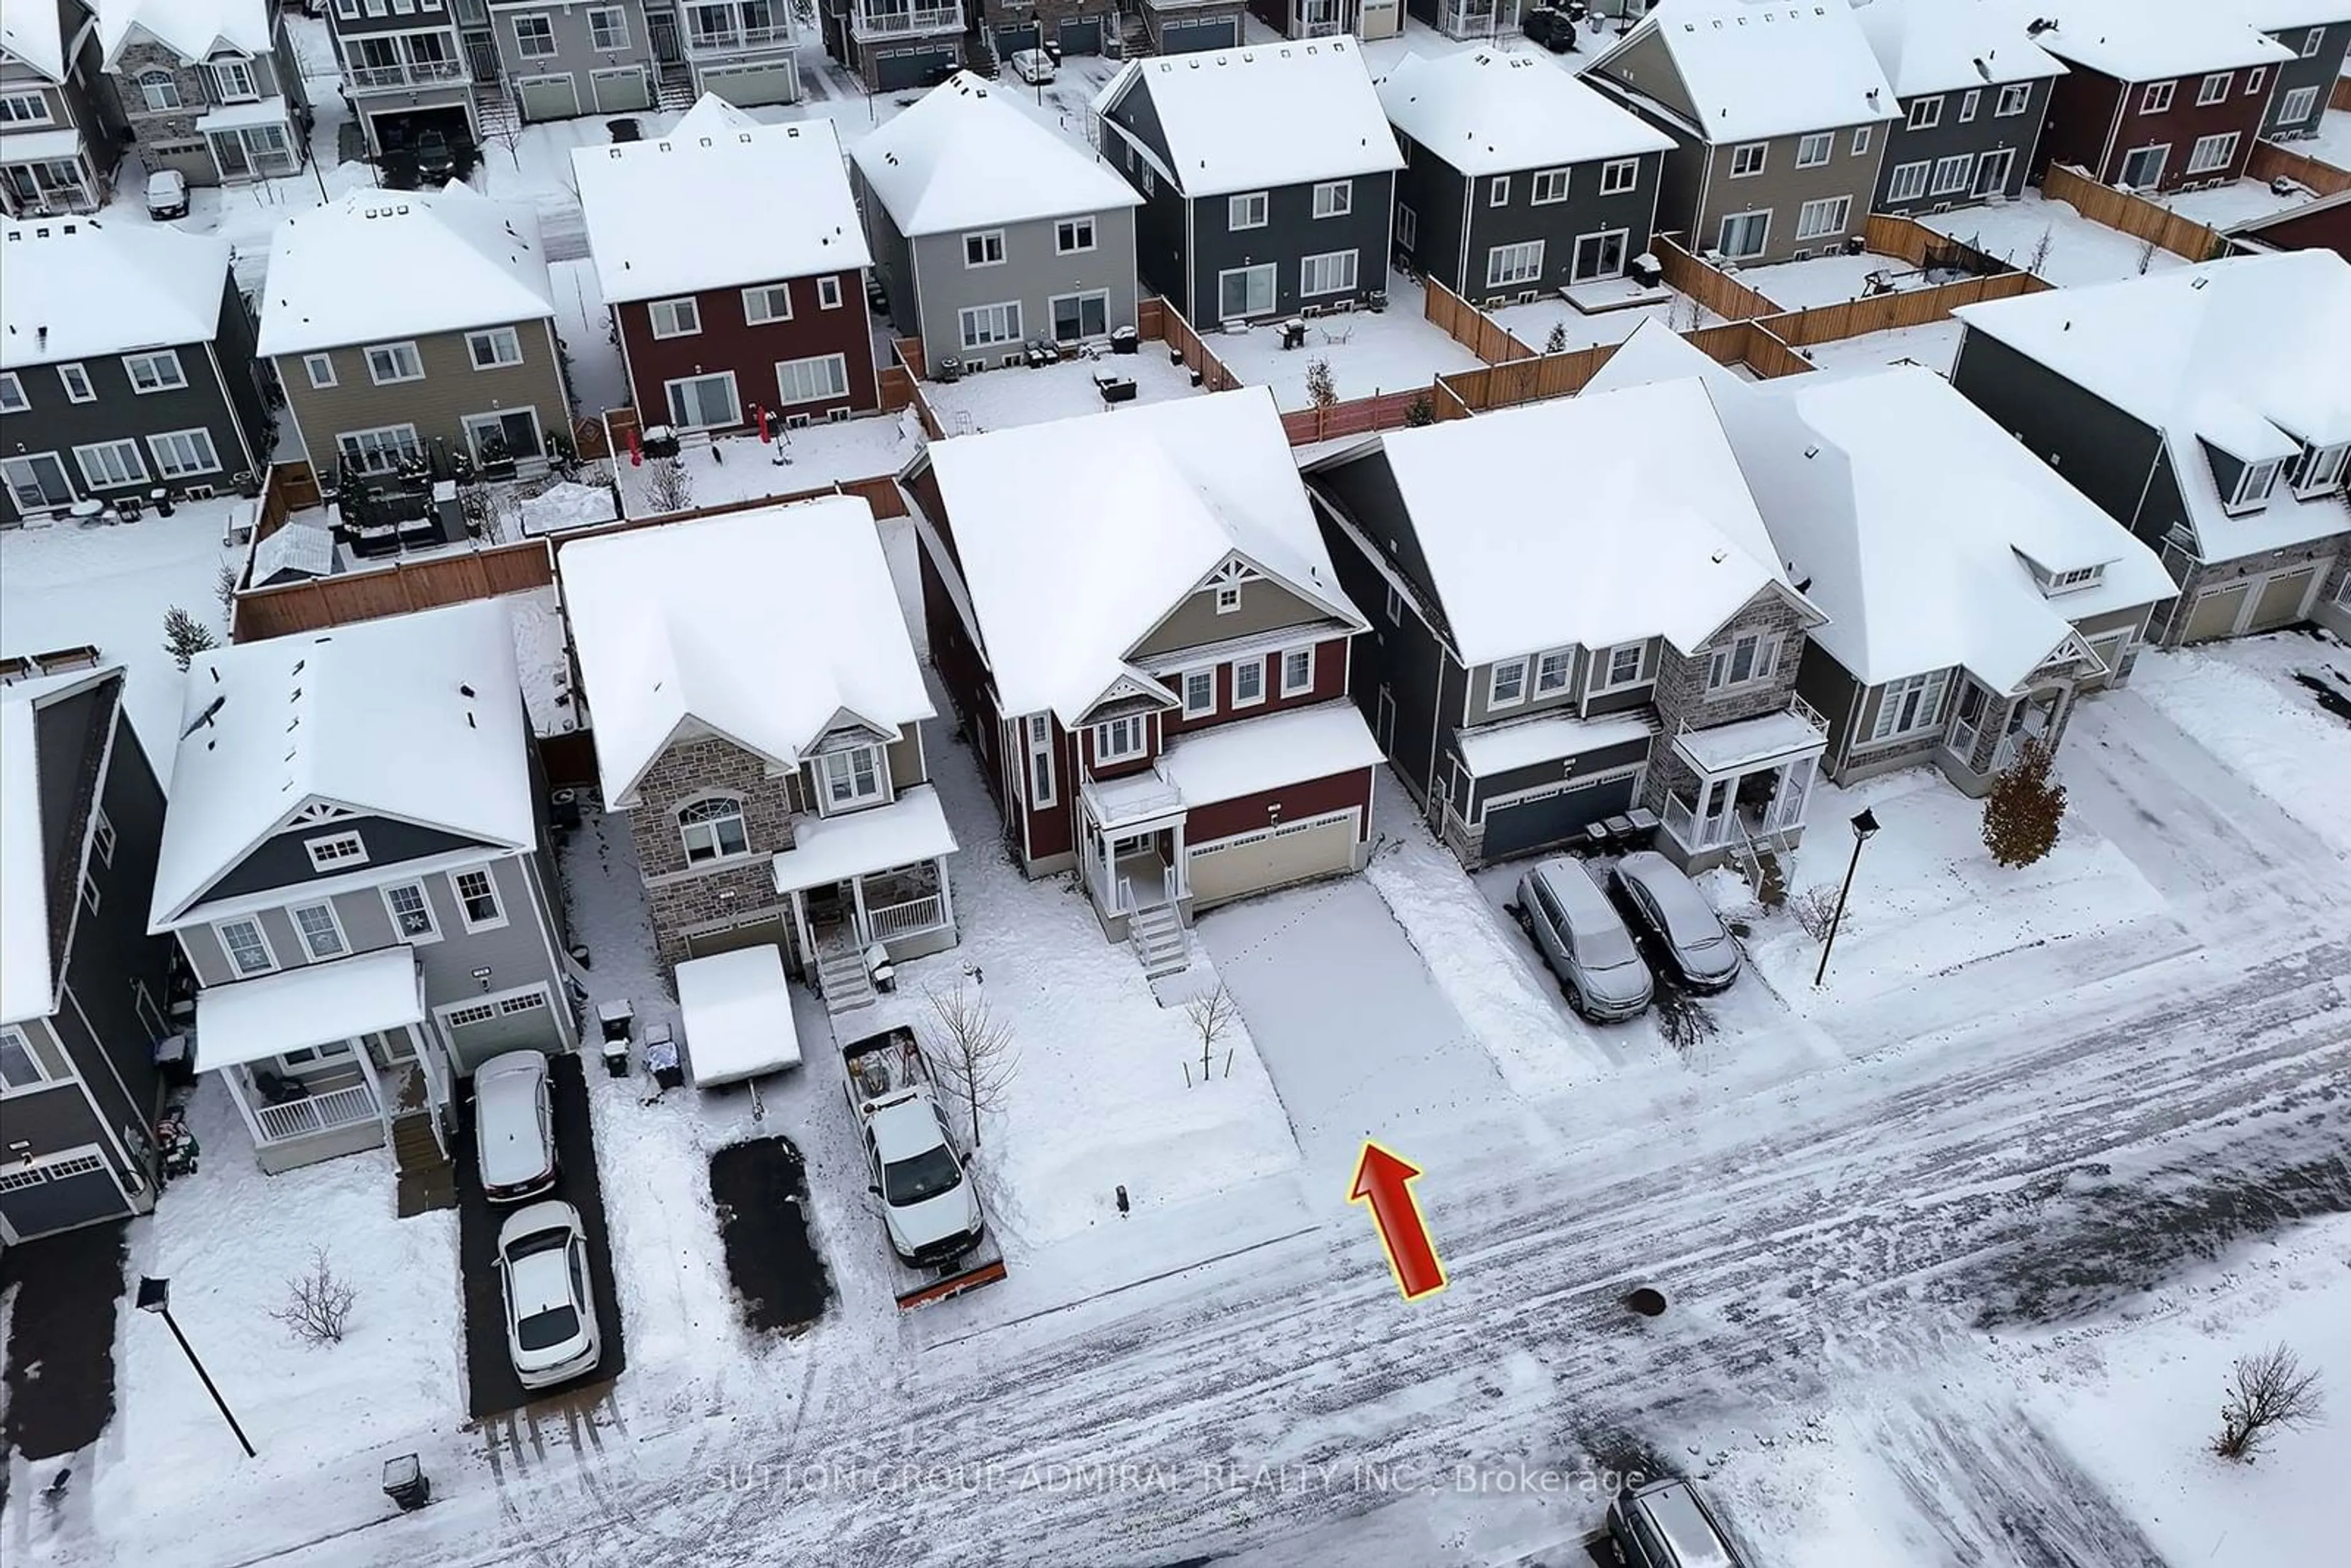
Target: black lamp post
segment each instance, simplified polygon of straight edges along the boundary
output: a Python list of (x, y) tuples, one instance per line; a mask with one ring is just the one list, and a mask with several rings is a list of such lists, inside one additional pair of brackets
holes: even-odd
[(258, 1455), (170, 1312), (168, 1280), (142, 1276), (138, 1289), (136, 1304), (139, 1310), (160, 1313), (249, 1458)]
[(1862, 846), (1878, 831), (1879, 825), (1872, 810), (1865, 809), (1850, 821), (1856, 841), (1826, 937), (1821, 960), (1813, 981), (1816, 988), (1824, 983), (1825, 972), (1855, 878)]

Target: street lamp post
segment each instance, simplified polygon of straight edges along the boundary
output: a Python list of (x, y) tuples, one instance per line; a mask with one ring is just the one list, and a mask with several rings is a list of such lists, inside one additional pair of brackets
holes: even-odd
[(140, 1310), (154, 1312), (161, 1315), (248, 1458), (258, 1458), (256, 1450), (170, 1312), (168, 1280), (142, 1276), (138, 1290), (136, 1304)]
[(1878, 831), (1879, 825), (1872, 811), (1865, 808), (1850, 821), (1855, 840), (1853, 852), (1826, 936), (1814, 983), (1816, 988), (1824, 983), (1825, 972), (1855, 878), (1862, 846)]

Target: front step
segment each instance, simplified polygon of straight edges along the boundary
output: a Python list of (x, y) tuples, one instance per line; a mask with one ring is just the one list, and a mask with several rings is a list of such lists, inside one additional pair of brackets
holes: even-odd
[(1130, 919), (1130, 941), (1147, 978), (1156, 978), (1184, 970), (1189, 965), (1188, 940), (1178, 912), (1173, 904), (1162, 904), (1137, 911)]
[(392, 1143), (397, 1167), (397, 1215), (401, 1218), (457, 1207), (454, 1168), (433, 1133), (430, 1109), (404, 1113), (394, 1117), (392, 1126)]
[(849, 952), (820, 957), (818, 967), (818, 987), (830, 1014), (837, 1015), (875, 1003), (876, 998), (862, 953)]

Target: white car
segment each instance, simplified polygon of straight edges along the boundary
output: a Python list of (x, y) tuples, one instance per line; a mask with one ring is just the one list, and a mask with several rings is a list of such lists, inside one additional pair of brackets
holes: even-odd
[(162, 170), (150, 174), (146, 189), (146, 202), (151, 216), (158, 221), (167, 221), (187, 216), (189, 210), (188, 184), (183, 173), (172, 170)]
[(540, 1389), (566, 1382), (592, 1371), (601, 1359), (601, 1336), (589, 1280), (587, 1249), (580, 1214), (569, 1203), (549, 1201), (528, 1206), (508, 1216), (499, 1230), (497, 1264), (502, 1281), (509, 1353), (518, 1381), (527, 1388)]
[(1056, 66), (1051, 57), (1040, 48), (1017, 51), (1011, 61), (1014, 71), (1024, 81), (1032, 84), (1050, 83), (1056, 79)]
[(527, 1050), (504, 1053), (484, 1063), (474, 1074), (475, 1138), (479, 1178), (486, 1197), (492, 1203), (509, 1203), (540, 1196), (553, 1189), (558, 1175), (547, 1057), (539, 1051)]

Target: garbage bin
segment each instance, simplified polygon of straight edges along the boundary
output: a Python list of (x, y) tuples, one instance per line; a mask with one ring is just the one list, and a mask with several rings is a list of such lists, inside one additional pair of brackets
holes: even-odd
[(877, 991), (887, 993), (894, 991), (894, 966), (884, 945), (878, 942), (870, 945), (862, 955), (871, 981)]
[(410, 1454), (385, 1460), (382, 1470), (382, 1490), (404, 1511), (412, 1511), (426, 1505), (430, 1500), (430, 1480), (422, 1473), (418, 1456)]

